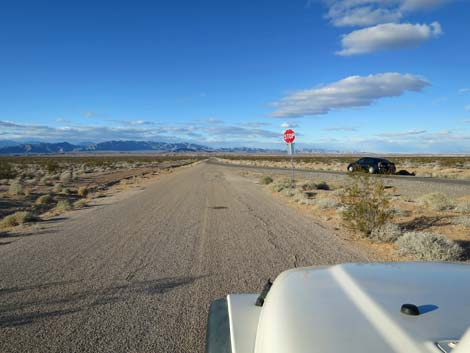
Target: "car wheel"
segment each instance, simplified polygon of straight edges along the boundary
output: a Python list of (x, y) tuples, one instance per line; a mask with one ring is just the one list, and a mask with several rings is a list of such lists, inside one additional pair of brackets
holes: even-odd
[(348, 169), (348, 170), (350, 173), (354, 172), (354, 170), (353, 166), (349, 166)]
[(368, 170), (370, 174), (375, 174), (376, 171), (375, 168), (371, 166)]

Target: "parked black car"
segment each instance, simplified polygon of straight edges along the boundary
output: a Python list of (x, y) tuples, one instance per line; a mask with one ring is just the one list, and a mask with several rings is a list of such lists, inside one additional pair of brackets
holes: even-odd
[(379, 173), (386, 174), (392, 174), (396, 172), (395, 164), (385, 159), (377, 158), (366, 157), (358, 160), (348, 165), (348, 172), (364, 171), (373, 174)]

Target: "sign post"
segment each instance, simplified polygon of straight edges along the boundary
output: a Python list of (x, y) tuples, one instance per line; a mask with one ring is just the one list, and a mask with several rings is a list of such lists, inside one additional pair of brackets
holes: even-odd
[(291, 129), (287, 129), (284, 133), (284, 140), (287, 144), (287, 149), (288, 153), (291, 157), (291, 166), (292, 170), (291, 181), (291, 187), (294, 188), (294, 176), (295, 178), (294, 169), (294, 164), (293, 157), (295, 153), (295, 149), (294, 142), (296, 137), (295, 132)]

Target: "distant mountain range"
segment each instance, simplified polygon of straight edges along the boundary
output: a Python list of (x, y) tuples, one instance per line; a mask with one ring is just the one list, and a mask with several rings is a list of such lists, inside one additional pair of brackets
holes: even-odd
[[(176, 143), (143, 141), (111, 141), (96, 143), (71, 144), (67, 142), (55, 143), (42, 143), (38, 142), (26, 143), (21, 143), (13, 141), (0, 140), (0, 155), (11, 154), (53, 154), (107, 152), (149, 152), (172, 153), (182, 153), (186, 152), (193, 153), (207, 152), (230, 153), (278, 153), (282, 150), (244, 147), (222, 148), (212, 148), (207, 146), (190, 143)], [(303, 149), (298, 152), (315, 153), (333, 153), (337, 151), (332, 151), (320, 149)]]
[(214, 150), (206, 146), (188, 143), (175, 143), (157, 142), (135, 141), (109, 141), (100, 143), (83, 145), (74, 145), (67, 142), (57, 143), (35, 143), (15, 144), (11, 142), (1, 143), (0, 144), (0, 154), (51, 154), (77, 152), (137, 152), (141, 151), (170, 152), (210, 152)]

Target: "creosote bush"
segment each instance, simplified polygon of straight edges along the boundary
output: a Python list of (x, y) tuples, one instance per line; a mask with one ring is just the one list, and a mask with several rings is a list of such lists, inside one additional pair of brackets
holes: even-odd
[(36, 199), (35, 204), (38, 205), (42, 205), (49, 204), (53, 202), (53, 199), (51, 195), (47, 194), (43, 195), (40, 196), (40, 197)]
[(284, 179), (280, 179), (273, 183), (272, 184), (272, 189), (277, 192), (280, 192), (285, 189), (290, 188), (291, 188), (292, 184), (291, 185), (291, 180), (287, 178), (282, 178)]
[(273, 179), (269, 176), (264, 176), (260, 178), (260, 184), (267, 185), (272, 183), (273, 181)]
[(432, 193), (421, 196), (418, 200), (418, 204), (428, 208), (435, 211), (440, 211), (452, 209), (454, 205), (451, 199), (448, 198), (445, 194), (439, 193)]
[(15, 177), (16, 175), (16, 174), (10, 163), (2, 161), (0, 161), (0, 179), (11, 179)]
[(70, 201), (66, 200), (60, 200), (57, 204), (55, 208), (56, 210), (61, 211), (67, 211), (72, 209), (72, 205), (71, 205)]
[(13, 227), (29, 222), (33, 221), (33, 215), (29, 212), (25, 212), (21, 211), (23, 212), (17, 212), (13, 214), (7, 216), (3, 218), (0, 222), (0, 229), (4, 229)]
[(399, 225), (392, 223), (387, 222), (382, 226), (373, 230), (370, 235), (370, 239), (377, 242), (392, 243), (396, 241), (402, 234), (402, 230)]
[(341, 202), (344, 206), (342, 217), (347, 226), (354, 230), (359, 231), (368, 237), (373, 230), (382, 226), (393, 218), (393, 213), (391, 209), (389, 197), (386, 193), (385, 187), (379, 178), (364, 177), (355, 177), (354, 181), (344, 189), (344, 192), (341, 198)]
[(412, 256), (418, 260), (431, 261), (454, 261), (458, 260), (462, 257), (463, 251), (461, 246), (444, 236), (423, 232), (408, 232), (399, 238), (395, 243), (398, 255)]
[(81, 199), (79, 200), (75, 202), (74, 201), (73, 208), (78, 209), (83, 208), (87, 206), (87, 200), (85, 199)]
[(86, 198), (88, 196), (89, 192), (88, 188), (81, 186), (83, 187), (79, 187), (77, 192), (78, 196), (83, 197), (81, 198)]

